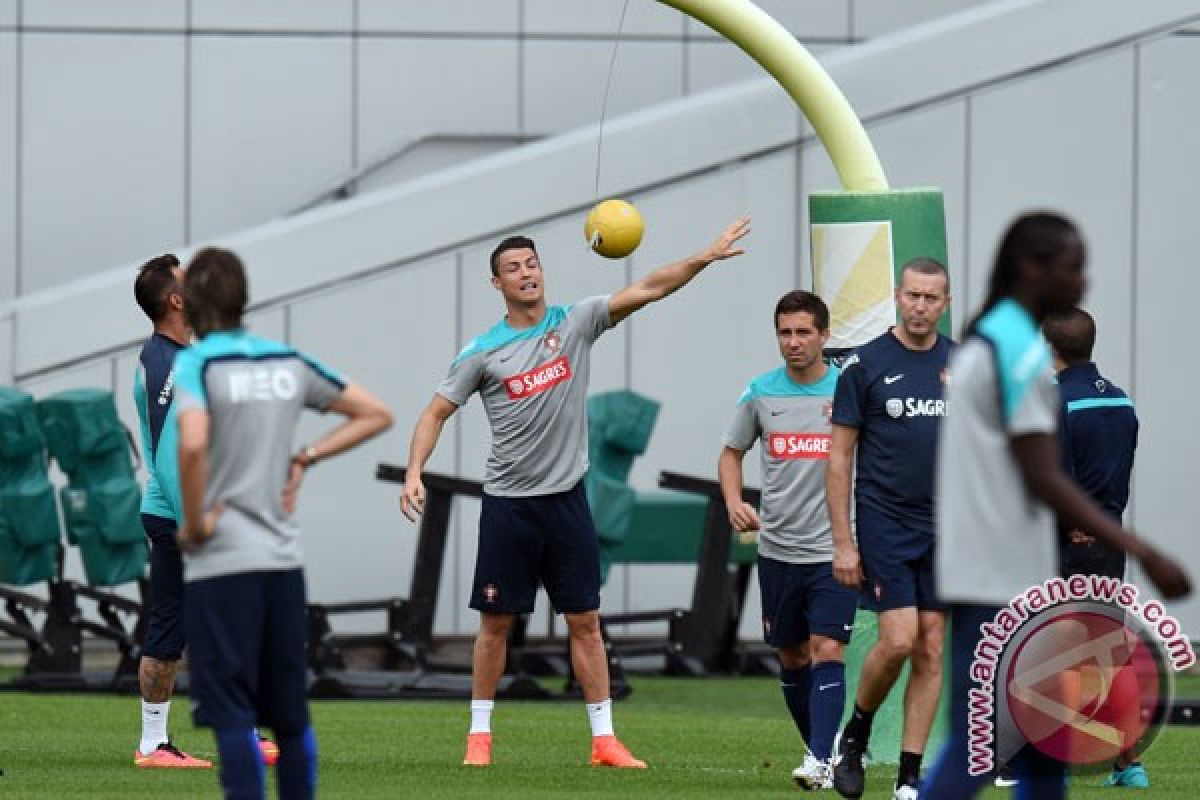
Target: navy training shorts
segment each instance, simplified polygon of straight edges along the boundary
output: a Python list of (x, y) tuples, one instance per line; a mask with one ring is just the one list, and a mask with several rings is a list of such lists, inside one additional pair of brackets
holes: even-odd
[(571, 490), (548, 495), (525, 497), (483, 495), (478, 549), (470, 604), (471, 608), (485, 613), (520, 614), (533, 612), (539, 583), (544, 586), (554, 609), (559, 613), (578, 613), (599, 610), (600, 566), (597, 536), (582, 481)]

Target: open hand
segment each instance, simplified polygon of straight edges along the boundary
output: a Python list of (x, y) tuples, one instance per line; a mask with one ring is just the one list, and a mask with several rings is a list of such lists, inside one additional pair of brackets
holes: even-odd
[(735, 246), (737, 242), (750, 232), (750, 219), (747, 215), (739, 218), (727, 228), (720, 236), (702, 255), (703, 260), (710, 262), (723, 260), (743, 254), (745, 249)]

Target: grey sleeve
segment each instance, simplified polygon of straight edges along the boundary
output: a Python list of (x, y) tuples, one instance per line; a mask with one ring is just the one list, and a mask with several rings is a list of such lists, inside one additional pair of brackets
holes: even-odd
[(1047, 365), (1017, 405), (1008, 424), (1008, 432), (1013, 435), (1036, 433), (1056, 434), (1059, 415), (1060, 395), (1051, 367)]
[(732, 421), (724, 437), (724, 445), (744, 452), (750, 450), (758, 439), (761, 431), (755, 406), (755, 401), (751, 399), (739, 402)]
[(304, 402), (306, 408), (322, 412), (326, 411), (345, 389), (347, 385), (343, 379), (323, 367), (308, 360), (307, 367), (303, 373), (305, 375)]
[(481, 384), (484, 372), (484, 357), (482, 353), (473, 353), (457, 359), (453, 362), (446, 376), (437, 388), (436, 393), (444, 397), (457, 406), (465, 405), (471, 394), (478, 390)]
[(584, 335), (590, 341), (594, 341), (603, 333), (612, 327), (612, 323), (609, 309), (610, 295), (601, 295), (587, 298), (581, 301), (571, 308), (568, 316), (569, 324)]

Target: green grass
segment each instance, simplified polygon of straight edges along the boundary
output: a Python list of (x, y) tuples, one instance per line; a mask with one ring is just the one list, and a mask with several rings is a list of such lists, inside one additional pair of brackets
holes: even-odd
[[(781, 797), (794, 792), (789, 775), (798, 760), (798, 738), (784, 712), (776, 683), (765, 679), (721, 679), (694, 681), (643, 678), (635, 680), (635, 696), (616, 707), (616, 722), (623, 739), (653, 766), (648, 772), (595, 770), (585, 766), (589, 744), (586, 718), (580, 704), (501, 703), (496, 713), (496, 766), (486, 771), (458, 767), (468, 714), (464, 703), (387, 702), (324, 702), (312, 704), (320, 751), (320, 795), (325, 798), (518, 798), (741, 797)], [(0, 693), (0, 797), (6, 800), (170, 798), (216, 797), (216, 775), (211, 771), (140, 771), (131, 764), (139, 722), (137, 699), (129, 697)], [(1175, 728), (1166, 730), (1145, 758), (1154, 786), (1149, 798), (1195, 798), (1200, 728)], [(175, 702), (172, 725), (178, 744), (199, 755), (213, 755), (211, 733), (190, 727), (185, 699)], [(867, 798), (890, 798), (891, 767), (875, 767), (869, 773)], [(1082, 785), (1099, 783), (1096, 776), (1076, 779), (1071, 797), (1111, 800), (1121, 794)], [(1190, 678), (1179, 693), (1196, 695), (1200, 686)], [(1006, 797), (1004, 792), (990, 790), (984, 797)]]

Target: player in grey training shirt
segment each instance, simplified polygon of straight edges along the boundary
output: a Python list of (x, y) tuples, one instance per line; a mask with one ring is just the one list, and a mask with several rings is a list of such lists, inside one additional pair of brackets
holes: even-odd
[[(821, 354), (829, 336), (829, 310), (819, 296), (799, 290), (786, 293), (777, 304), (774, 315), (777, 343), (786, 365), (754, 378), (740, 398), (718, 462), (719, 478), (732, 527), (739, 532), (759, 531), (759, 572), (765, 640), (778, 651), (782, 692), (789, 711), (810, 751), (792, 776), (803, 789), (832, 787), (831, 749), (845, 703), (844, 644), (850, 640), (857, 603), (857, 592), (839, 583), (833, 575), (831, 526), (825, 496), (825, 476), (832, 430), (831, 410), (839, 370), (825, 364)], [(757, 442), (761, 449), (763, 480), (760, 514), (742, 499), (744, 454)]]
[(464, 765), (485, 767), (491, 763), (491, 717), (497, 685), (504, 670), (507, 639), (515, 614), (532, 612), (538, 583), (544, 585), (555, 609), (567, 618), (573, 665), (581, 685), (593, 733), (592, 764), (622, 767), (645, 767), (613, 735), (607, 659), (599, 629), (599, 556), (594, 528), (580, 479), (588, 467), (585, 409), (591, 346), (600, 334), (639, 309), (680, 289), (711, 263), (742, 254), (737, 242), (750, 230), (744, 217), (725, 230), (714, 244), (694, 256), (659, 269), (609, 297), (591, 297), (573, 306), (546, 306), (543, 269), (533, 241), (520, 235), (503, 240), (491, 254), (492, 285), (503, 297), (507, 313), (501, 321), (466, 345), (415, 426), (401, 507), (410, 520), (422, 512), (425, 498), (421, 474), (447, 419), (477, 391), (492, 427), (492, 447), (488, 462), (471, 607), (482, 612), (473, 658), (472, 720)]
[[(180, 477), (184, 518), (178, 541), (185, 552), (185, 620), (191, 680), (190, 691), (196, 723), (214, 728), (220, 759), (219, 777), (226, 797), (264, 797), (263, 775), (255, 724), (271, 726), (280, 749), (276, 770), (280, 797), (309, 799), (315, 795), (316, 745), (307, 709), (306, 601), (298, 527), (291, 513), (304, 470), (381, 432), (391, 424), (391, 415), (378, 400), (297, 351), (247, 332), (241, 322), (248, 297), (244, 269), (235, 253), (209, 247), (196, 254), (184, 278), (185, 314), (200, 341), (179, 353), (175, 362)], [(293, 457), (292, 440), (300, 414), (305, 408), (340, 413), (348, 420)]]
[[(1057, 576), (1055, 513), (1064, 524), (1087, 533), (1139, 558), (1147, 575), (1169, 599), (1189, 592), (1189, 580), (1179, 567), (1145, 542), (1124, 530), (1063, 473), (1055, 430), (1059, 410), (1050, 355), (1037, 327), (1046, 315), (1077, 305), (1084, 291), (1084, 244), (1074, 225), (1056, 213), (1025, 214), (1010, 227), (1000, 245), (983, 309), (973, 322), (951, 362), (947, 422), (939, 441), (937, 476), (937, 591), (951, 605), (950, 735), (920, 794), (922, 800), (961, 800), (974, 796), (990, 776), (968, 774), (969, 734), (977, 725), (969, 718), (974, 659), (983, 623), (990, 623), (999, 609), (1031, 586)], [(1063, 765), (1029, 743), (1012, 760), (1025, 796), (1054, 799), (1064, 795)]]

